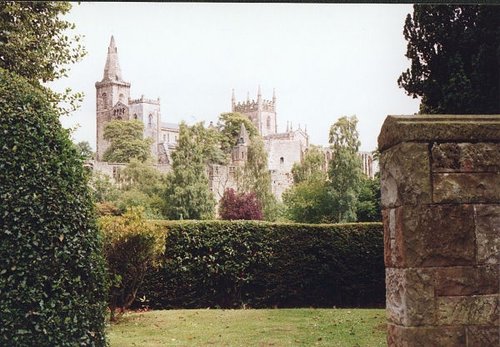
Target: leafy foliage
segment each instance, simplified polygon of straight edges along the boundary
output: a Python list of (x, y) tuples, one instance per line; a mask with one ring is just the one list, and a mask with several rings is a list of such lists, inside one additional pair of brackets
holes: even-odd
[(326, 180), (326, 162), (324, 154), (318, 146), (311, 145), (305, 154), (302, 163), (295, 163), (292, 168), (291, 172), (293, 176), (294, 183), (300, 183), (304, 181), (308, 180), (312, 178), (316, 178)]
[(143, 217), (141, 209), (131, 209), (120, 217), (105, 216), (100, 219), (100, 225), (104, 238), (104, 250), (112, 283), (110, 290), (109, 304), (111, 311), (111, 321), (116, 319), (115, 313), (117, 309), (124, 310), (132, 304), (148, 267), (153, 266), (160, 255), (164, 252), (165, 244), (164, 232), (159, 227), (147, 222)]
[(219, 203), (219, 214), (221, 219), (228, 220), (259, 220), (263, 219), (261, 206), (254, 193), (237, 193), (232, 188), (226, 190), (222, 198)]
[(250, 139), (258, 135), (258, 130), (252, 122), (248, 117), (239, 113), (224, 113), (219, 116), (218, 129), (222, 135), (221, 138), (221, 148), (225, 153), (230, 154), (232, 149), (237, 142), (238, 136), (241, 128), (241, 124), (243, 124), (248, 132)]
[(59, 18), (69, 12), (72, 6), (69, 2), (35, 2), (1, 1), (0, 6), (0, 67), (32, 81), (51, 81), (67, 75), (67, 65), (79, 61), (86, 53), (78, 35), (68, 36), (68, 32), (75, 27), (74, 24)]
[(385, 281), (383, 255), (383, 228), (381, 223), (369, 223), (334, 225), (283, 224), (248, 221), (233, 222), (219, 221), (199, 222), (170, 222), (162, 223), (167, 230), (166, 248), (161, 268), (151, 270), (146, 277), (143, 286), (138, 295), (147, 297), (152, 308), (195, 308), (218, 307), (226, 308), (248, 306), (256, 308), (265, 307), (383, 306), (385, 302)]
[(262, 207), (265, 220), (272, 221), (277, 218), (277, 202), (271, 187), (271, 175), (267, 165), (267, 152), (265, 151), (264, 144), (260, 136), (256, 136), (250, 139), (251, 142), (248, 148), (248, 156), (242, 171), (241, 186), (239, 189), (243, 192), (254, 193), (256, 196)]
[(133, 159), (137, 159), (143, 162), (149, 159), (151, 155), (150, 148), (152, 142), (152, 138), (143, 138), (144, 124), (137, 120), (113, 120), (105, 126), (104, 133), (104, 139), (110, 141), (110, 145), (103, 155), (103, 160), (108, 162), (127, 163)]
[(404, 28), (404, 36), (408, 43), (406, 56), (411, 60), (411, 67), (401, 74), (398, 80), (399, 86), (405, 89), (408, 95), (421, 98), (420, 113), (481, 114), (500, 114), (500, 50), (500, 7), (479, 5), (414, 5), (413, 15), (408, 14)]
[(357, 212), (357, 222), (379, 222), (382, 220), (381, 209), (381, 198), (380, 177), (378, 172), (373, 180), (367, 177), (363, 177), (361, 183), (361, 187), (358, 201)]
[(332, 201), (333, 221), (338, 222), (348, 222), (356, 220), (356, 211), (359, 193), (362, 177), (361, 163), (357, 153), (360, 145), (359, 139), (359, 135), (356, 128), (357, 124), (357, 120), (355, 116), (349, 117), (344, 116), (331, 126), (330, 131), (329, 140), (332, 151), (332, 159), (329, 164), (329, 170), (328, 172), (330, 181), (329, 188)]
[(332, 219), (332, 203), (326, 180), (316, 176), (295, 184), (283, 193), (283, 201), (286, 207), (286, 216), (291, 220), (295, 222), (308, 223), (329, 223)]
[(169, 219), (210, 219), (214, 217), (215, 207), (215, 201), (212, 193), (209, 188), (209, 183), (206, 171), (206, 148), (202, 141), (205, 137), (205, 130), (202, 123), (191, 127), (181, 122), (177, 149), (172, 154), (172, 170), (167, 176), (167, 186), (164, 194), (165, 206), (164, 214)]
[[(54, 108), (49, 91), (0, 68), (0, 171), (0, 308), (0, 346), (28, 346), (36, 342), (36, 346), (69, 346), (82, 345), (105, 346), (105, 305), (106, 299), (105, 270), (98, 233), (93, 214), (93, 208), (81, 157), (69, 138), (68, 132), (61, 127), (58, 110)], [(54, 4), (24, 4), (1, 3), (0, 8), (5, 11), (6, 6), (32, 7), (61, 6)], [(51, 77), (51, 71), (36, 73), (33, 77)], [(44, 54), (54, 53), (48, 47)], [(19, 68), (24, 67), (26, 62), (19, 62)], [(31, 18), (32, 14), (18, 14)], [(31, 25), (41, 25), (36, 21)], [(16, 32), (21, 29), (11, 28)]]
[(88, 141), (82, 141), (80, 142), (79, 142), (75, 145), (79, 153), (85, 160), (89, 160), (94, 158), (94, 153)]

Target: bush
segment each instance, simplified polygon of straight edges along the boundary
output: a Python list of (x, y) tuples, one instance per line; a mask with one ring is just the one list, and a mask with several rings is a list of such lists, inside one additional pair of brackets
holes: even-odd
[(164, 233), (159, 227), (145, 221), (142, 216), (142, 210), (136, 208), (127, 211), (122, 217), (105, 216), (100, 219), (100, 226), (104, 236), (104, 251), (107, 261), (109, 274), (112, 281), (110, 289), (109, 302), (111, 313), (111, 320), (114, 322), (116, 309), (123, 311), (130, 306), (135, 299), (137, 291), (141, 284), (147, 269), (152, 266), (164, 250), (165, 243)]
[(257, 199), (256, 194), (252, 192), (250, 193), (239, 193), (231, 188), (230, 189), (226, 189), (219, 203), (219, 214), (221, 219), (226, 220), (263, 220), (262, 208), (261, 205)]
[(85, 345), (102, 346), (106, 345), (104, 330), (106, 301), (105, 269), (85, 171), (81, 157), (70, 140), (68, 132), (61, 127), (58, 114), (46, 90), (0, 69), (0, 289), (0, 346), (66, 346)]
[(335, 224), (326, 225), (288, 224), (242, 221), (234, 222), (208, 221), (204, 222), (162, 222), (167, 231), (166, 248), (161, 268), (149, 270), (139, 295), (147, 298), (151, 307), (155, 308), (250, 307), (284, 307), (383, 306), (385, 302), (385, 293), (383, 253), (383, 228), (381, 223)]

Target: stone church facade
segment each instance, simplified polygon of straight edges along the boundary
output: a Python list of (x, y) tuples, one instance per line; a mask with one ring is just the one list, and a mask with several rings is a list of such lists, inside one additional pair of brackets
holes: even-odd
[[(93, 164), (93, 168), (116, 178), (125, 164), (121, 163), (107, 163), (103, 161), (103, 156), (110, 144), (104, 138), (104, 129), (111, 120), (128, 120), (135, 119), (141, 121), (144, 125), (144, 137), (152, 138), (151, 153), (156, 166), (161, 172), (168, 172), (171, 167), (171, 153), (176, 147), (179, 131), (179, 125), (162, 121), (159, 98), (155, 99), (149, 99), (142, 96), (137, 99), (131, 99), (130, 94), (131, 84), (123, 79), (119, 62), (115, 40), (111, 36), (102, 80), (95, 83), (96, 91), (96, 158)], [(248, 93), (246, 101), (237, 102), (233, 91), (231, 103), (232, 107), (231, 111), (240, 113), (247, 116), (255, 125), (263, 139), (268, 156), (268, 167), (271, 173), (273, 194), (279, 199), (284, 191), (294, 183), (291, 173), (292, 165), (301, 161), (309, 145), (309, 136), (306, 129), (293, 129), (289, 125), (284, 133), (278, 133), (276, 106), (276, 96), (273, 90), (273, 99), (263, 99), (259, 85), (257, 99), (250, 100)], [(210, 188), (218, 201), (221, 197), (226, 188), (238, 188), (235, 179), (235, 171), (245, 163), (247, 147), (250, 141), (244, 125), (240, 131), (239, 141), (233, 149), (230, 165), (212, 165), (207, 168)], [(372, 161), (371, 154), (365, 153), (360, 156), (367, 158), (364, 162), (363, 171), (373, 178)], [(325, 158), (328, 158), (328, 153), (325, 149)]]

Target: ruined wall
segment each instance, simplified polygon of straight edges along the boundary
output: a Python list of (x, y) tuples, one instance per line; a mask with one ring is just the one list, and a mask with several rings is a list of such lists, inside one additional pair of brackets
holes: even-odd
[(500, 346), (499, 329), (500, 203), (500, 116), (441, 116), (389, 116), (383, 125), (379, 139), (382, 198), (384, 226), (388, 331), (388, 346)]

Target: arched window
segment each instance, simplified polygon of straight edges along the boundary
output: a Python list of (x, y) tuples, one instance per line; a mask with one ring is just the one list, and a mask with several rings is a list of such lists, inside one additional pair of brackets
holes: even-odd
[(133, 117), (136, 121), (138, 118), (137, 113), (136, 115), (135, 113)]
[(269, 115), (267, 118), (267, 128), (270, 129), (271, 127), (271, 118)]
[(284, 164), (284, 157), (280, 157), (280, 164)]
[(151, 127), (152, 127), (153, 121), (153, 115), (151, 114), (149, 114), (148, 121), (148, 126)]

